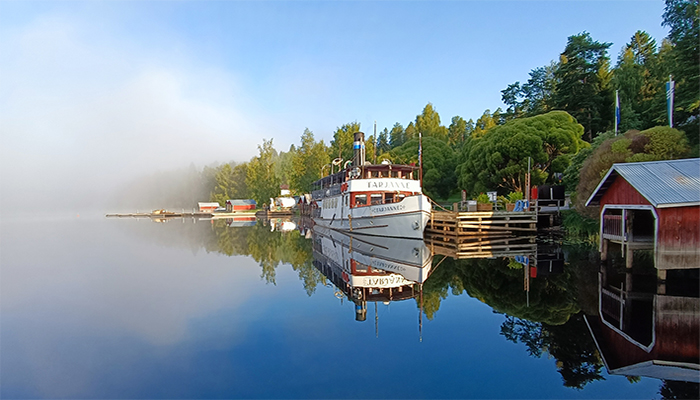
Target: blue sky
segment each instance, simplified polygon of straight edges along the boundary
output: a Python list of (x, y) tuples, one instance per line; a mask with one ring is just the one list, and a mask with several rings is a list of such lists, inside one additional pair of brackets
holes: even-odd
[(614, 64), (620, 50), (637, 29), (647, 31), (659, 44), (669, 31), (662, 25), (663, 1), (455, 1), (433, 2), (409, 1), (214, 1), (183, 1), (27, 2), (1, 1), (0, 6), (0, 124), (3, 186), (16, 185), (37, 195), (47, 194), (25, 186), (26, 177), (15, 171), (35, 175), (49, 172), (46, 188), (59, 182), (74, 187), (92, 186), (97, 178), (117, 182), (145, 172), (228, 161), (245, 161), (255, 155), (263, 138), (273, 138), (276, 149), (285, 150), (308, 128), (328, 143), (336, 127), (356, 120), (368, 134), (375, 120), (379, 130), (398, 122), (405, 126), (431, 102), (447, 126), (453, 116), (477, 119), (486, 109), (501, 108), (500, 91), (514, 81), (527, 81), (529, 71), (558, 59), (568, 37), (587, 30), (596, 41), (613, 43), (609, 53)]

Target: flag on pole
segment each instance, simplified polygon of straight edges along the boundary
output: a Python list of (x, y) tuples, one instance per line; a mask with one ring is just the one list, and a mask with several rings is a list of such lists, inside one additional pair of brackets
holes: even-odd
[(669, 124), (670, 127), (673, 127), (673, 118), (674, 100), (675, 82), (671, 78), (673, 77), (669, 76), (669, 80), (666, 84), (667, 109)]
[(617, 135), (618, 129), (620, 122), (621, 119), (620, 114), (620, 105), (619, 94), (619, 90), (616, 90), (615, 111), (615, 135)]

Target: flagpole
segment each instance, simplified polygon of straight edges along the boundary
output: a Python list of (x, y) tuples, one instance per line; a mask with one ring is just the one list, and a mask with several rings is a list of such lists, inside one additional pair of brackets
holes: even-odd
[(422, 190), (423, 179), (422, 166), (422, 134), (420, 130), (419, 133), (419, 172), (420, 186)]
[(669, 75), (669, 80), (666, 85), (667, 93), (666, 92), (667, 100), (667, 110), (669, 123), (669, 127), (673, 127), (673, 117), (674, 101), (675, 83), (672, 79), (672, 75)]
[(618, 133), (618, 129), (620, 121), (620, 107), (619, 94), (619, 90), (616, 90), (615, 111), (615, 135), (616, 137)]
[(374, 139), (373, 158), (373, 164), (376, 164), (377, 148), (378, 144), (378, 140), (376, 128), (376, 121), (374, 121)]

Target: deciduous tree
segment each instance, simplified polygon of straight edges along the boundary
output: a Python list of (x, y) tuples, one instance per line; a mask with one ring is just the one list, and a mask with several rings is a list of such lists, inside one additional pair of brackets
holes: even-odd
[(263, 145), (258, 145), (259, 155), (250, 160), (245, 181), (249, 189), (251, 197), (256, 201), (258, 205), (268, 204), (270, 199), (278, 196), (280, 192), (280, 178), (275, 174), (274, 167), (274, 157), (276, 152), (272, 144), (273, 140), (267, 140), (263, 139)]
[(459, 187), (471, 193), (476, 193), (497, 189), (504, 193), (512, 191), (525, 191), (525, 176), (527, 172), (528, 157), (532, 157), (532, 184), (537, 185), (552, 179), (552, 173), (563, 172), (570, 162), (570, 156), (576, 153), (583, 145), (581, 138), (584, 128), (568, 113), (561, 111), (553, 111), (539, 116), (517, 119), (493, 128), (480, 137), (474, 138), (466, 144), (461, 154), (457, 171)]
[(290, 174), (290, 188), (293, 192), (300, 193), (306, 193), (310, 192), (311, 184), (320, 178), (322, 168), (330, 162), (327, 149), (323, 141), (315, 142), (313, 134), (307, 127), (301, 137), (301, 144), (296, 150), (292, 158)]

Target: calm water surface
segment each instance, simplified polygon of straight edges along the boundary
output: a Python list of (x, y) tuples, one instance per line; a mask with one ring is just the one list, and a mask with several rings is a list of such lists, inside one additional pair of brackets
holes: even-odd
[[(161, 224), (143, 220), (75, 216), (68, 218), (2, 221), (0, 257), (0, 398), (661, 398), (663, 393), (697, 391), (697, 385), (609, 374), (585, 320), (597, 320), (598, 266), (595, 253), (583, 248), (549, 245), (538, 249), (565, 260), (563, 269), (529, 279), (530, 292), (525, 292), (524, 258), (504, 258), (455, 260), (436, 255), (423, 264), (423, 243), (408, 246), (393, 256), (385, 244), (354, 242), (297, 229), (281, 233), (294, 225), (248, 225), (244, 222), (173, 220)], [(374, 268), (374, 275), (343, 276), (336, 267), (352, 259), (359, 272), (378, 259), (421, 282), (414, 284)], [(361, 287), (367, 276), (382, 289)], [(355, 278), (361, 290), (344, 283)], [(363, 249), (371, 255), (351, 255)]]

